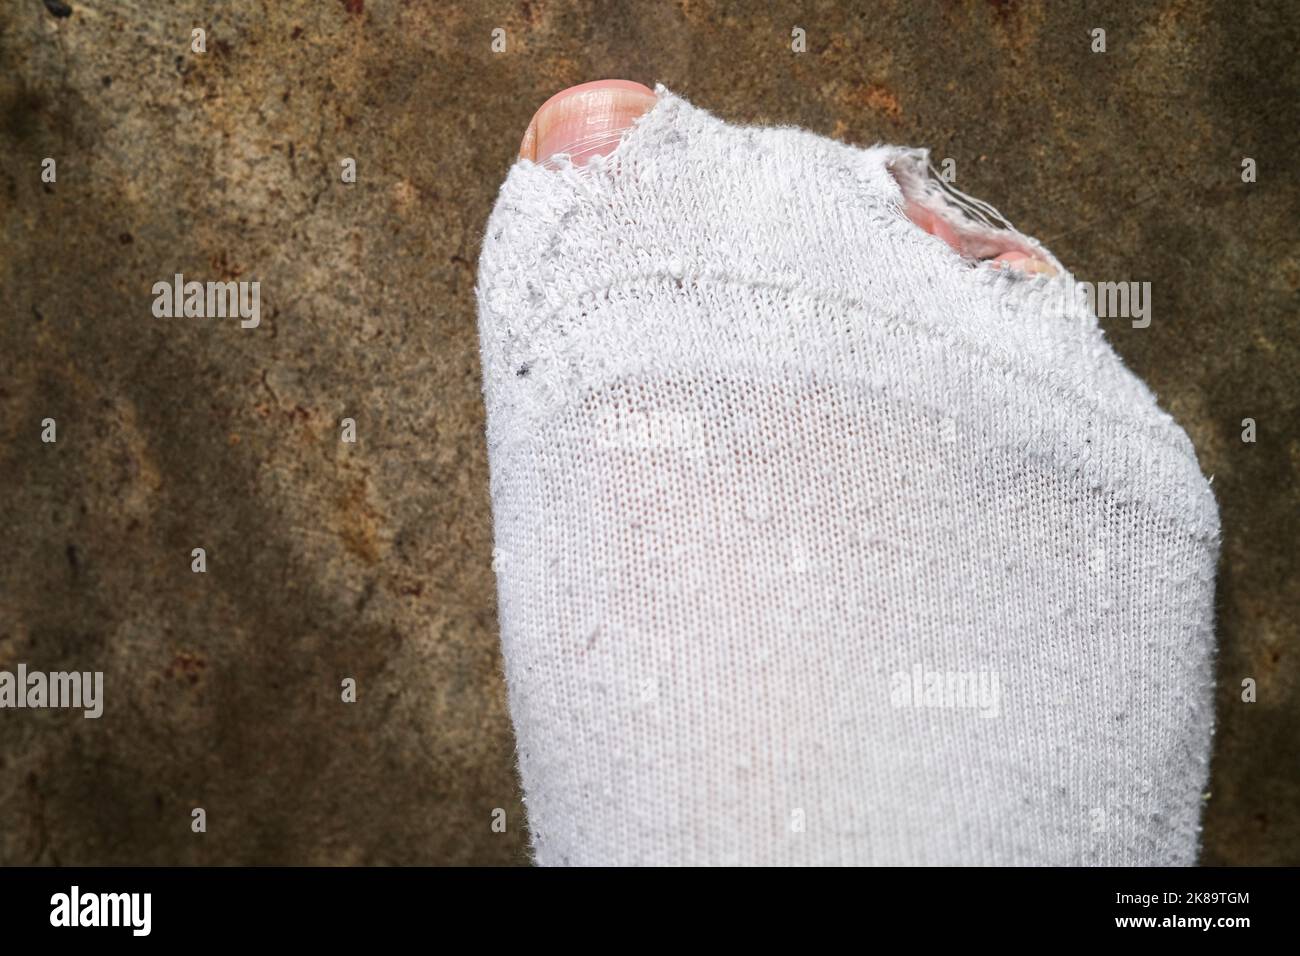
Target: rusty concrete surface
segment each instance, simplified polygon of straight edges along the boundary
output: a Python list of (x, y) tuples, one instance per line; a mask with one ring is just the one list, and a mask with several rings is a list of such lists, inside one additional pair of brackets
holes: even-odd
[[(1225, 533), (1220, 588), (1219, 728), (1205, 822), (1204, 863), (1300, 864), (1300, 698), (1297, 694), (1297, 303), (1297, 14), (1294, 5), (1191, 2), (1054, 6), (1025, 3), (756, 4), (693, 0), (670, 3), (196, 2), (11, 0), (0, 8), (0, 211), (4, 311), (0, 328), (0, 666), (105, 671), (107, 705), (100, 721), (61, 711), (0, 711), (0, 863), (524, 863), (529, 858), (496, 642), (490, 522), (472, 287), (482, 225), (532, 111), (555, 90), (608, 75), (664, 84), (729, 120), (799, 124), (847, 141), (921, 144), (957, 161), (958, 183), (1043, 240), (1084, 279), (1152, 282), (1151, 328), (1107, 322), (1113, 344), (1190, 433), (1220, 500)], [(180, 272), (188, 279), (260, 280), (262, 322), (153, 317), (151, 286)], [(339, 441), (343, 417), (356, 418), (357, 443)], [(192, 548), (206, 548), (208, 573), (191, 572)], [(339, 181), (344, 157), (356, 158), (357, 183)], [(340, 702), (343, 678), (357, 680), (357, 703)], [(207, 810), (207, 833), (191, 832), (192, 808)], [(1090, 52), (1092, 28), (1106, 29), (1107, 52)], [(1240, 181), (1245, 156), (1258, 161), (1258, 182)], [(791, 53), (793, 27), (807, 31), (807, 53)], [(1245, 677), (1258, 681), (1258, 702), (1240, 702)], [(1258, 442), (1240, 441), (1244, 417), (1257, 420)], [(57, 443), (39, 440), (44, 418), (57, 420)], [(57, 182), (41, 182), (43, 158), (56, 159)], [(206, 30), (206, 53), (190, 51), (193, 28)], [(506, 811), (506, 832), (493, 832), (494, 809)]]

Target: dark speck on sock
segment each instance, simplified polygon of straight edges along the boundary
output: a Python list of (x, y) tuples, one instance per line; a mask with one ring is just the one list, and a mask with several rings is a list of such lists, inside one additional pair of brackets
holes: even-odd
[(531, 367), (530, 363), (522, 364), (517, 371), (517, 377), (525, 377), (529, 374)]
[(49, 13), (58, 18), (65, 18), (70, 17), (73, 11), (69, 5), (59, 0), (44, 0), (44, 5)]

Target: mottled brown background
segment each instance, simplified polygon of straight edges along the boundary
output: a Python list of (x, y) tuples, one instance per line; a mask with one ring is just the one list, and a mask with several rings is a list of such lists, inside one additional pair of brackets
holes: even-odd
[[(1300, 863), (1300, 697), (1297, 693), (1297, 287), (1297, 17), (1295, 4), (1117, 2), (1047, 8), (1027, 3), (754, 4), (713, 2), (507, 3), (69, 0), (71, 16), (55, 17), (40, 0), (7, 0), (0, 9), (0, 212), (4, 312), (0, 336), (0, 668), (105, 670), (107, 713), (96, 722), (65, 711), (0, 711), (0, 863), (510, 863), (528, 860), (496, 641), (489, 505), (472, 287), (483, 221), (532, 111), (554, 90), (609, 75), (665, 84), (730, 120), (801, 124), (847, 141), (922, 144), (958, 161), (958, 183), (1049, 243), (1082, 279), (1151, 281), (1154, 303), (1150, 329), (1107, 322), (1114, 345), (1191, 434), (1220, 500), (1225, 531), (1220, 590), (1219, 723), (1202, 858), (1209, 863)], [(261, 280), (263, 325), (246, 332), (233, 320), (153, 318), (151, 284), (178, 271), (197, 279)], [(342, 677), (359, 679), (360, 703), (338, 702)], [(1241, 677), (1259, 681), (1259, 703), (1239, 703)], [(339, 442), (338, 420), (357, 418), (358, 444)], [(207, 548), (209, 573), (190, 573), (190, 548)], [(41, 185), (40, 159), (57, 158), (58, 184)], [(40, 443), (40, 419), (57, 418), (58, 444)], [(339, 183), (343, 156), (357, 158), (359, 182)], [(1258, 160), (1259, 183), (1240, 182), (1241, 157)], [(1259, 443), (1241, 443), (1242, 417), (1258, 419)], [(208, 53), (189, 52), (192, 27), (207, 29)], [(193, 806), (207, 808), (208, 833), (190, 833)], [(1089, 52), (1093, 26), (1107, 29), (1108, 52)], [(807, 30), (808, 53), (790, 53), (792, 27)], [(490, 832), (493, 807), (509, 811), (508, 833)], [(490, 52), (493, 28), (507, 30), (507, 53)]]

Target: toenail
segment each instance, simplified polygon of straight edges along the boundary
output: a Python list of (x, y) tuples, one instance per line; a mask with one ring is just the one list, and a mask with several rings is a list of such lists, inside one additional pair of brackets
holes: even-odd
[(989, 262), (994, 268), (1018, 271), (1033, 275), (1053, 276), (1057, 274), (1056, 268), (1044, 260), (1026, 253), (1015, 251), (1000, 254)]
[(533, 117), (522, 141), (519, 154), (521, 158), (543, 163), (560, 153), (569, 155), (574, 165), (581, 166), (594, 156), (608, 154), (616, 147), (622, 135), (655, 101), (655, 94), (642, 84), (624, 80), (600, 80), (571, 87), (556, 94), (546, 101)]

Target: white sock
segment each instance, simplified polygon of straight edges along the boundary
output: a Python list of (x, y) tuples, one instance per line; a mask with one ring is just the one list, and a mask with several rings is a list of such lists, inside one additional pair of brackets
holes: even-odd
[(1212, 732), (1213, 590), (1218, 512), (1188, 439), (1107, 345), (1089, 308), (1059, 297), (1064, 281), (976, 267), (902, 217), (900, 189), (926, 154), (892, 147), (851, 148), (800, 130), (731, 127), (660, 88), (658, 102), (611, 156), (581, 170), (517, 163), (502, 188), (482, 251), (478, 287), (503, 653), (535, 858), (542, 864), (1193, 864)]

